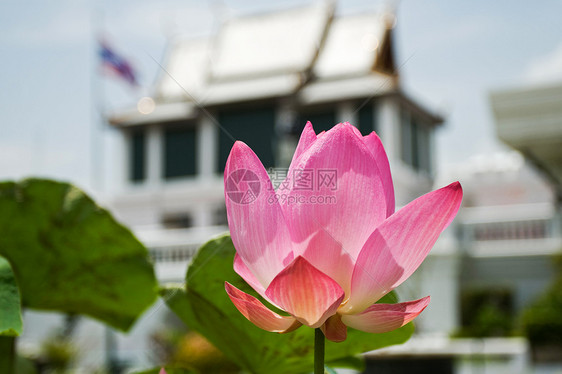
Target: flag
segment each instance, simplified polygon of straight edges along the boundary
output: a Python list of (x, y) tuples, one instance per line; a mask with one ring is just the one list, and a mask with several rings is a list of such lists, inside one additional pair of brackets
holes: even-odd
[(101, 59), (102, 65), (104, 68), (113, 73), (127, 82), (132, 86), (136, 86), (138, 85), (136, 73), (133, 68), (131, 64), (125, 59), (121, 56), (115, 53), (109, 45), (105, 41), (100, 41), (99, 55)]

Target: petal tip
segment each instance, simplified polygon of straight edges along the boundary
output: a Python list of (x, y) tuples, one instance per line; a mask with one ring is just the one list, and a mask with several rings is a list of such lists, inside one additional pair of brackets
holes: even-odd
[(243, 141), (237, 140), (233, 145), (229, 154), (229, 156), (226, 163), (225, 171), (229, 169), (230, 164), (234, 162), (235, 159), (239, 159), (241, 156), (249, 151), (252, 152), (250, 147), (245, 143)]
[(448, 187), (453, 190), (456, 191), (460, 191), (462, 194), (463, 190), (462, 187), (459, 181), (454, 181), (456, 182), (451, 183)]
[(246, 144), (246, 143), (240, 140), (236, 140), (232, 147), (231, 152), (231, 154), (234, 154), (240, 152), (245, 152), (252, 149)]
[(226, 292), (229, 294), (232, 294), (234, 286), (232, 285), (227, 281), (224, 282)]
[(462, 203), (463, 197), (463, 190), (461, 185), (459, 181), (456, 181), (445, 187), (444, 189), (448, 189), (453, 196), (454, 205), (455, 213), (448, 221), (446, 225), (447, 226), (451, 223), (459, 209)]
[(248, 294), (225, 282), (225, 286), (228, 295), (234, 305), (243, 316), (256, 326), (267, 331), (281, 333), (292, 331), (299, 327), (300, 323), (292, 316), (282, 316), (271, 310), (253, 296)]
[(364, 138), (371, 138), (375, 139), (382, 144), (382, 140), (381, 140), (379, 135), (374, 131), (371, 131), (370, 133), (364, 136)]

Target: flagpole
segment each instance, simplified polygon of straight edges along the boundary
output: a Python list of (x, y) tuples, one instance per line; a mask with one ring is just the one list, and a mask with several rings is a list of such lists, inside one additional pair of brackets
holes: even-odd
[[(100, 78), (100, 58), (99, 53), (101, 38), (105, 37), (105, 19), (103, 10), (99, 8), (94, 8), (92, 14), (92, 40), (95, 52), (94, 59), (94, 65), (91, 75), (91, 93), (92, 117), (90, 133), (91, 147), (90, 158), (91, 156), (91, 188), (98, 198), (104, 198), (105, 188), (104, 164), (105, 158), (105, 141), (104, 137), (107, 126), (107, 121), (105, 117), (106, 105), (106, 93), (103, 79)], [(105, 356), (105, 365), (108, 373), (114, 373), (118, 371), (117, 344), (115, 333), (110, 326), (104, 326), (105, 334), (104, 344)]]
[(105, 184), (104, 168), (105, 152), (104, 131), (106, 126), (105, 111), (105, 95), (104, 82), (100, 79), (99, 68), (100, 67), (98, 54), (100, 39), (103, 35), (104, 29), (104, 17), (103, 10), (98, 8), (93, 10), (92, 19), (92, 40), (94, 45), (95, 55), (94, 65), (91, 76), (91, 94), (93, 118), (90, 131), (91, 149), (90, 155), (91, 161), (90, 185), (96, 196), (98, 197), (103, 196)]

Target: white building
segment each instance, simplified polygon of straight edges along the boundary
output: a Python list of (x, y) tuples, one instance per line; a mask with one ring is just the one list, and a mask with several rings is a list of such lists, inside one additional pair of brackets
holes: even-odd
[(374, 130), (381, 136), (390, 159), (396, 188), (397, 203), (401, 205), (430, 190), (432, 183), (433, 157), (431, 153), (434, 129), (443, 120), (410, 99), (401, 89), (393, 52), (392, 31), (395, 22), (393, 15), (367, 14), (337, 17), (331, 5), (323, 3), (274, 13), (254, 15), (233, 19), (224, 24), (217, 35), (204, 39), (175, 41), (171, 45), (153, 91), (154, 107), (147, 110), (142, 106), (112, 115), (109, 122), (121, 131), (127, 157), (122, 162), (121, 187), (110, 203), (119, 219), (131, 227), (152, 250), (158, 264), (158, 273), (161, 280), (183, 279), (187, 260), (197, 245), (214, 234), (226, 230), (222, 172), (234, 140), (243, 140), (256, 152), (266, 167), (287, 167), (300, 132), (309, 119), (317, 132), (328, 129), (339, 122), (348, 121), (357, 126), (366, 134)]

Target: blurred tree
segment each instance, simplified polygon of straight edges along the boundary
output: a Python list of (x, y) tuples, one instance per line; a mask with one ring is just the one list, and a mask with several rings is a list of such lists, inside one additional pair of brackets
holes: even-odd
[(172, 358), (172, 363), (177, 366), (191, 369), (196, 372), (201, 373), (234, 374), (240, 372), (240, 368), (222, 354), (218, 349), (202, 336), (194, 332), (189, 332), (180, 340)]
[(556, 271), (556, 276), (552, 283), (538, 299), (522, 312), (521, 320), (523, 329), (525, 334), (531, 343), (534, 359), (539, 361), (546, 360), (562, 361), (562, 253), (553, 258)]
[(457, 337), (495, 337), (508, 336), (513, 334), (514, 324), (514, 320), (511, 291), (509, 289), (497, 288), (477, 288), (473, 289), (464, 290), (461, 295), (461, 328), (453, 335)]

